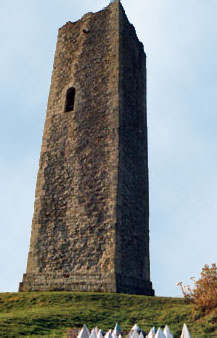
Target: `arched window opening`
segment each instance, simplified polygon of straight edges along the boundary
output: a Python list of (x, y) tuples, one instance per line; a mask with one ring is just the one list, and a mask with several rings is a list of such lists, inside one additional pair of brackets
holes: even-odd
[(67, 92), (66, 97), (65, 112), (68, 112), (73, 110), (74, 109), (75, 93), (75, 88), (71, 87), (73, 88), (69, 88)]

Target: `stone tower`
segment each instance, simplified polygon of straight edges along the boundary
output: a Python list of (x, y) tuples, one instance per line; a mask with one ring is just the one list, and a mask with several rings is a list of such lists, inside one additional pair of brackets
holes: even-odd
[(134, 27), (129, 23), (121, 3), (116, 0), (100, 12), (85, 14), (80, 21), (66, 23), (59, 31), (42, 144), (36, 190), (30, 247), (28, 258), (27, 271), (20, 286), (19, 291), (38, 291), (61, 290), (115, 292), (150, 295), (154, 294), (150, 280), (149, 239), (149, 197), (148, 174), (146, 99), (146, 58), (142, 43), (138, 40)]

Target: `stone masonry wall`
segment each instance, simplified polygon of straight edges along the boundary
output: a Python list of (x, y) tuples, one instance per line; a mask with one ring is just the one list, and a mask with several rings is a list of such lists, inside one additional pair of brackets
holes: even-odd
[(148, 166), (147, 129), (146, 102), (146, 56), (144, 52), (143, 45), (138, 39), (134, 27), (129, 22), (125, 14), (123, 7), (121, 5), (120, 12), (120, 74), (119, 97), (120, 110), (119, 113), (119, 169), (117, 203), (116, 257), (116, 267), (117, 289), (123, 292), (144, 294), (153, 294), (152, 286), (150, 282), (149, 236), (149, 199)]
[[(147, 136), (146, 105), (146, 67), (143, 46), (138, 40), (134, 28), (129, 22), (119, 1), (115, 1), (98, 13), (88, 13), (80, 20), (74, 23), (68, 22), (59, 31), (42, 145), (37, 182), (30, 248), (26, 273), (20, 286), (20, 291), (38, 291), (61, 290), (119, 292), (153, 295), (150, 279), (149, 252), (149, 222)], [(65, 112), (67, 90), (71, 87), (75, 88), (75, 102), (73, 111)]]
[[(102, 11), (95, 14), (89, 13), (76, 23), (69, 22), (61, 28), (59, 32), (43, 139), (36, 190), (35, 208), (32, 226), (31, 241), (26, 275), (20, 287), (23, 291), (79, 289), (101, 291), (115, 291), (114, 255), (115, 251), (115, 207), (116, 203), (118, 134), (117, 130), (118, 118), (118, 33), (117, 29), (119, 8), (116, 3)], [(74, 87), (76, 91), (74, 111), (64, 112), (66, 93), (69, 87)]]

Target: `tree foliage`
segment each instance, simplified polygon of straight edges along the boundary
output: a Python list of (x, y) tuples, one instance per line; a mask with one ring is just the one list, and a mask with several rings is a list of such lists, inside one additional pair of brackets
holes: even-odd
[(213, 310), (213, 309), (217, 309), (217, 266), (215, 263), (210, 266), (209, 265), (205, 265), (202, 270), (200, 279), (196, 281), (194, 277), (191, 278), (194, 284), (193, 289), (188, 285), (184, 286), (182, 282), (178, 283), (178, 286), (180, 286), (185, 299), (188, 301), (193, 303), (196, 309), (201, 311), (207, 313)]

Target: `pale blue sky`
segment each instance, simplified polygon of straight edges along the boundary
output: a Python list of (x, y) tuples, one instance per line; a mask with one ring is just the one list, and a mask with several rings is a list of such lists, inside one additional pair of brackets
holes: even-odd
[[(147, 56), (148, 78), (149, 171), (150, 175), (150, 220), (151, 254), (151, 277), (157, 295), (170, 296), (180, 295), (180, 291), (176, 286), (177, 281), (187, 282), (191, 276), (198, 276), (205, 262), (209, 264), (217, 261), (217, 128), (217, 0), (123, 0), (122, 3), (130, 20), (135, 27), (139, 38), (143, 43)], [(6, 1), (0, 0), (0, 40), (1, 44), (0, 63), (0, 107), (1, 111), (0, 138), (1, 149), (0, 184), (1, 188), (0, 203), (1, 212), (0, 233), (0, 291), (16, 291), (26, 267), (33, 211), (34, 195), (42, 135), (58, 28), (64, 25), (66, 21), (77, 21), (85, 12), (101, 10), (110, 1), (94, 0), (77, 1), (69, 0), (10, 0)]]

